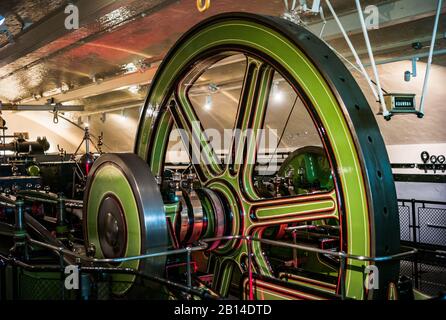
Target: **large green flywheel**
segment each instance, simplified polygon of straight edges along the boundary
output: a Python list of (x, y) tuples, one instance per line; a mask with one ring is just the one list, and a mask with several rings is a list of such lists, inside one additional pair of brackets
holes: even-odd
[[(385, 146), (372, 112), (357, 83), (336, 55), (319, 39), (306, 29), (279, 18), (237, 13), (232, 13), (214, 17), (199, 24), (183, 36), (165, 58), (154, 79), (141, 118), (135, 152), (149, 164), (154, 175), (162, 176), (169, 135), (173, 124), (192, 133), (192, 123), (199, 120), (188, 95), (190, 78), (195, 80), (217, 61), (234, 54), (243, 55), (247, 62), (235, 124), (236, 129), (261, 129), (264, 125), (268, 93), (272, 90), (272, 73), (278, 73), (287, 81), (302, 100), (318, 133), (332, 173), (322, 181), (327, 187), (324, 191), (272, 198), (265, 197), (257, 193), (253, 176), (256, 140), (252, 138), (232, 149), (234, 158), (243, 160), (238, 164), (221, 166), (214, 161), (213, 151), (206, 139), (200, 142), (207, 161), (192, 164), (202, 185), (218, 194), (225, 202), (231, 218), (230, 234), (263, 238), (266, 228), (299, 223), (317, 223), (322, 220), (336, 221), (339, 227), (339, 249), (353, 255), (382, 256), (399, 252), (399, 226), (395, 188)], [(329, 283), (303, 275), (295, 276), (298, 285), (285, 288), (282, 280), (267, 281), (275, 275), (260, 243), (253, 242), (254, 271), (258, 277), (255, 283), (255, 299), (324, 298), (320, 292), (340, 293), (340, 273), (336, 266), (333, 274), (337, 280)], [(345, 274), (346, 297), (358, 299), (385, 298), (398, 279), (399, 265), (393, 262), (379, 263), (379, 287), (372, 290), (364, 287), (364, 269), (371, 263), (348, 259)], [(245, 272), (247, 249), (246, 242), (232, 240), (222, 243), (214, 250), (216, 263), (214, 288), (226, 296), (235, 269)], [(304, 283), (313, 290), (309, 293), (302, 289)], [(324, 164), (320, 168), (326, 171), (328, 165)]]
[[(85, 237), (87, 246), (94, 246), (97, 258), (117, 258), (135, 256), (148, 253), (164, 251), (167, 249), (167, 233), (163, 203), (156, 183), (147, 164), (135, 154), (106, 154), (97, 159), (89, 174), (84, 199), (84, 223)], [(133, 269), (152, 276), (163, 276), (166, 258), (161, 256), (156, 258), (126, 261), (114, 266)], [(131, 296), (136, 289), (132, 288), (135, 280), (135, 275), (115, 274), (113, 278), (113, 293), (118, 296)], [(139, 292), (139, 294), (146, 294), (149, 292)], [(156, 289), (151, 292), (156, 294)]]

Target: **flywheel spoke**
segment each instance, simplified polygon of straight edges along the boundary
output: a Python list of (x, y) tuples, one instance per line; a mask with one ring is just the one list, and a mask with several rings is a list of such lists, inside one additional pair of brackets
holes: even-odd
[[(256, 129), (259, 129), (258, 124), (266, 107), (268, 96), (269, 87), (272, 79), (273, 70), (269, 65), (262, 61), (249, 57), (248, 60), (239, 107), (239, 111), (236, 124), (235, 131), (234, 143), (232, 148), (234, 156), (231, 162), (231, 173), (235, 174), (239, 173), (242, 164), (246, 163), (245, 150), (246, 145), (250, 146), (255, 145), (257, 134)], [(255, 130), (252, 126), (253, 117), (252, 116), (254, 108), (256, 110), (254, 120), (256, 124)]]
[(337, 207), (337, 203), (335, 191), (331, 191), (333, 192), (322, 194), (301, 196), (297, 197), (272, 200), (267, 200), (256, 202), (252, 207), (250, 214), (250, 218), (252, 221), (251, 229), (266, 226), (300, 222), (305, 222), (330, 218), (337, 218), (338, 214)]

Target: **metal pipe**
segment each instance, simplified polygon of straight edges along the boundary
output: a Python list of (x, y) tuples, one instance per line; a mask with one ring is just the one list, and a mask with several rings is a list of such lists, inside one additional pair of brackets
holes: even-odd
[(36, 189), (29, 189), (27, 190), (20, 190), (16, 193), (24, 198), (29, 197), (27, 198), (33, 199), (37, 199), (37, 200), (41, 199), (42, 202), (48, 201), (48, 203), (57, 204), (58, 200), (58, 194), (54, 193), (48, 191)]
[(331, 4), (329, 0), (326, 0), (326, 3), (341, 31), (341, 32), (345, 39), (355, 59), (355, 60), (367, 82), (372, 91), (375, 98), (378, 102), (379, 98), (378, 95), (374, 86), (371, 81), (371, 80), (360, 59), (351, 41), (338, 17)]
[(439, 18), (441, 12), (442, 0), (438, 0), (438, 2), (435, 21), (433, 31), (430, 47), (429, 52), (428, 63), (426, 68), (424, 81), (421, 98), (420, 103), (420, 108), (419, 112), (424, 115), (424, 109), (425, 99), (427, 94), (428, 84), (430, 76), (430, 72), (432, 61), (433, 54), (438, 26)]
[[(105, 259), (90, 258), (73, 252), (61, 246), (60, 247), (41, 242), (28, 237), (28, 241), (33, 244), (43, 247), (89, 262), (104, 263), (125, 262), (134, 260), (138, 260), (156, 257), (180, 254), (184, 254), (189, 250), (192, 252), (205, 250), (208, 247), (207, 242), (212, 242), (218, 240), (231, 240), (240, 239), (247, 240), (247, 236), (236, 235), (203, 239), (198, 246), (186, 248), (154, 253), (135, 256), (119, 258)], [(376, 257), (362, 256), (345, 253), (341, 251), (331, 251), (312, 247), (265, 239), (250, 237), (251, 241), (256, 241), (267, 244), (283, 247), (294, 248), (306, 251), (313, 252), (362, 261), (370, 261), (381, 262), (399, 259), (399, 258), (415, 254), (418, 250), (416, 249), (391, 255)]]
[(355, 0), (356, 5), (358, 12), (363, 33), (371, 65), (374, 73), (375, 79), (377, 85), (379, 97), (379, 101), (381, 105), (383, 112), (383, 116), (386, 117), (390, 115), (390, 113), (387, 109), (384, 99), (382, 90), (377, 69), (374, 58), (373, 53), (368, 35), (367, 28), (365, 24), (364, 18), (360, 2), (359, 0)]
[(15, 231), (19, 234), (24, 232), (24, 203), (23, 199), (20, 199), (20, 198), (16, 200), (15, 205), (16, 203), (15, 220)]
[(418, 76), (417, 75), (417, 64), (418, 58), (412, 58), (412, 72), (411, 76), (414, 77)]
[[(90, 152), (90, 148), (89, 143), (90, 143), (89, 128), (87, 125), (85, 128), (85, 134), (84, 138), (85, 144), (85, 153), (87, 154), (87, 158)], [(88, 125), (91, 125), (89, 122)]]
[(301, 226), (296, 226), (288, 227), (285, 229), (286, 231), (303, 230), (313, 229), (324, 228), (330, 229), (339, 230), (339, 226), (331, 225), (299, 225)]
[(78, 115), (81, 116), (89, 116), (102, 114), (107, 113), (111, 113), (128, 109), (141, 108), (144, 104), (144, 100), (140, 100), (140, 101), (132, 103), (127, 104), (123, 104), (123, 106), (119, 107), (105, 107), (97, 111), (89, 112), (83, 112)]
[(300, 230), (315, 229), (318, 227), (314, 225), (301, 225), (297, 226), (288, 227), (284, 230), (291, 231)]
[[(414, 59), (415, 58), (420, 59), (425, 58), (429, 56), (428, 52), (420, 54), (403, 56), (393, 58), (385, 59), (380, 60), (376, 61), (376, 65), (379, 65), (391, 63), (408, 60)], [(445, 55), (446, 53), (446, 49), (440, 49), (442, 50), (437, 50), (433, 52), (433, 56), (441, 55)], [(370, 63), (367, 63), (363, 65), (366, 67), (370, 67)]]
[(66, 240), (68, 229), (68, 228), (66, 224), (66, 211), (65, 198), (62, 193), (58, 195), (57, 202), (57, 220), (56, 233), (57, 237), (61, 240)]
[(56, 107), (58, 111), (64, 111), (81, 112), (85, 110), (85, 107), (82, 105), (65, 105), (59, 104), (55, 106), (53, 105), (47, 104), (43, 105), (21, 104), (14, 105), (16, 104), (2, 104), (1, 109), (3, 111), (53, 111), (55, 107)]
[(2, 222), (0, 222), (0, 235), (11, 236), (13, 236), (14, 232), (14, 227), (13, 225)]
[(3, 206), (11, 208), (15, 208), (15, 200), (9, 197), (8, 195), (4, 194), (0, 194), (0, 202), (1, 206)]
[[(25, 212), (25, 221), (28, 227), (38, 234), (46, 241), (47, 241), (47, 244), (52, 245), (55, 247), (61, 247), (63, 246), (62, 242), (55, 238), (53, 236), (48, 230), (33, 217), (29, 214)], [(66, 259), (67, 264), (68, 263), (72, 263), (72, 261), (68, 259)]]
[(19, 153), (42, 154), (50, 148), (50, 144), (45, 137), (36, 141), (16, 140), (9, 143), (3, 142), (0, 146), (0, 150), (7, 151), (11, 151)]
[(24, 209), (25, 203), (22, 198), (17, 198), (15, 203), (16, 207), (15, 212), (15, 221), (13, 237), (14, 241), (14, 245), (11, 250), (16, 257), (20, 257), (22, 258), (27, 256), (26, 239), (27, 235), (24, 223)]

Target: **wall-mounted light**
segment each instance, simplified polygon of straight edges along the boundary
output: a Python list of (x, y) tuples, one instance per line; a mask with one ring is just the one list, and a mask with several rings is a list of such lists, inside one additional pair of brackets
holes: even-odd
[(210, 93), (214, 93), (218, 91), (219, 89), (218, 85), (214, 83), (210, 83), (208, 86), (208, 89)]

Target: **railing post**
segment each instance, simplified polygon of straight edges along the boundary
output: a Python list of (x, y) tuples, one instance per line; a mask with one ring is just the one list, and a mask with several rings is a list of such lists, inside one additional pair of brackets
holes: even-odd
[(412, 226), (412, 230), (413, 242), (416, 243), (417, 241), (417, 227), (415, 210), (416, 208), (416, 203), (415, 199), (411, 199), (411, 210)]
[(345, 300), (346, 293), (345, 290), (345, 275), (346, 263), (346, 259), (343, 252), (341, 252), (340, 259), (340, 291), (341, 299), (344, 300)]
[(191, 288), (192, 286), (191, 269), (191, 247), (188, 246), (186, 249), (187, 257), (187, 284), (188, 288)]
[(62, 193), (61, 192), (58, 196), (57, 211), (57, 221), (56, 232), (57, 238), (63, 241), (67, 240), (68, 227), (66, 223), (66, 206), (65, 202), (66, 198), (64, 197)]
[(83, 300), (90, 300), (90, 296), (91, 294), (90, 290), (91, 286), (89, 275), (88, 273), (82, 273), (82, 271), (81, 267), (78, 268), (79, 272), (79, 289), (82, 301)]
[[(295, 248), (293, 248), (293, 264), (294, 268), (297, 268), (297, 249)], [(293, 230), (292, 232), (293, 244), (297, 245), (297, 230)]]
[[(412, 230), (413, 242), (415, 246), (418, 240), (417, 237), (418, 222), (416, 218), (416, 201), (415, 199), (411, 199), (411, 210), (412, 226)], [(419, 287), (419, 279), (418, 262), (417, 255), (416, 253), (413, 259), (413, 270), (414, 284), (416, 289), (420, 288)]]
[(60, 268), (61, 276), (61, 300), (65, 300), (65, 275), (64, 260), (64, 256), (63, 252), (59, 252), (60, 256), (59, 257)]
[(25, 204), (23, 198), (17, 198), (15, 205), (15, 214), (14, 239), (14, 247), (12, 248), (13, 254), (17, 257), (22, 257), (26, 256), (26, 230), (24, 226), (24, 206)]
[(249, 300), (254, 300), (253, 289), (253, 283), (252, 264), (252, 240), (250, 236), (247, 236), (246, 238), (247, 242), (248, 260), (248, 269), (249, 289)]
[(6, 292), (6, 273), (7, 261), (6, 261), (1, 258), (0, 259), (0, 301), (5, 301), (7, 297)]

